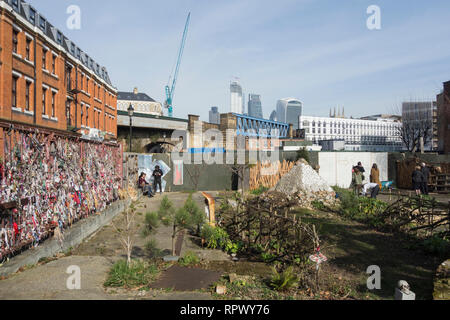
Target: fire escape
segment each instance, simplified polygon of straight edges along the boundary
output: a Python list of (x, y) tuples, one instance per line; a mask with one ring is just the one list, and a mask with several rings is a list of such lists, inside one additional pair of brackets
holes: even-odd
[[(66, 109), (67, 129), (68, 131), (77, 132), (81, 130), (81, 126), (80, 128), (77, 121), (78, 117), (78, 94), (82, 92), (78, 88), (78, 68), (75, 69), (75, 79), (72, 79), (72, 71), (73, 67), (66, 65), (66, 75), (65, 79), (66, 79), (67, 92)], [(75, 107), (74, 120), (72, 117), (72, 103), (73, 102)]]

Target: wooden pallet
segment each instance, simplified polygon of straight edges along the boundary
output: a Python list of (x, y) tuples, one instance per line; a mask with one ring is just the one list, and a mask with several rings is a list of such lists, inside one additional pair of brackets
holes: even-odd
[(450, 175), (446, 174), (441, 174), (437, 175), (431, 176), (430, 181), (431, 179), (431, 183), (429, 186), (430, 190), (431, 190), (438, 193), (450, 193)]

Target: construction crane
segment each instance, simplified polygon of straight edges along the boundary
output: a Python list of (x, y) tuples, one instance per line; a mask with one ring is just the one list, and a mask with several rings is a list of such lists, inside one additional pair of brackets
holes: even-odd
[[(165, 89), (166, 97), (165, 106), (168, 110), (169, 117), (173, 117), (173, 100), (180, 67), (183, 54), (187, 36), (190, 20), (191, 13), (189, 13), (187, 19), (182, 39), (181, 44), (178, 55), (178, 57), (174, 73), (169, 79), (169, 81)], [(172, 79), (172, 85), (170, 83)]]

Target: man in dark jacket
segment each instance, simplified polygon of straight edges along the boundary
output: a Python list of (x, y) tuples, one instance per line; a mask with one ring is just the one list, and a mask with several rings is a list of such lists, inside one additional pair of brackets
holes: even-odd
[(428, 185), (430, 174), (430, 170), (426, 165), (425, 163), (422, 163), (422, 167), (421, 171), (423, 175), (423, 179), (424, 179), (422, 186), (422, 194), (428, 195), (429, 193), (429, 189)]
[(363, 167), (361, 162), (358, 162), (358, 165), (356, 167), (360, 173), (361, 172), (363, 175), (365, 172), (365, 171), (364, 167)]
[(154, 185), (154, 192), (156, 195), (157, 191), (157, 186), (159, 186), (160, 194), (162, 194), (162, 183), (161, 178), (162, 180), (163, 173), (159, 166), (156, 166), (154, 172), (153, 171)]
[(417, 166), (415, 170), (412, 175), (412, 181), (413, 187), (415, 191), (418, 196), (421, 194), (421, 190), (424, 182), (424, 177), (420, 166)]

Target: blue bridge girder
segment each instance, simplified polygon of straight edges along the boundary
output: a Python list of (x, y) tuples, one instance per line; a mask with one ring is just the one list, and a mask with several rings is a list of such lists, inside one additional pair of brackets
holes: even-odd
[(289, 124), (262, 119), (260, 119), (244, 115), (238, 114), (233, 114), (237, 119), (237, 127), (236, 131), (238, 136), (253, 137), (257, 138), (261, 137), (266, 138), (287, 138), (289, 134)]

